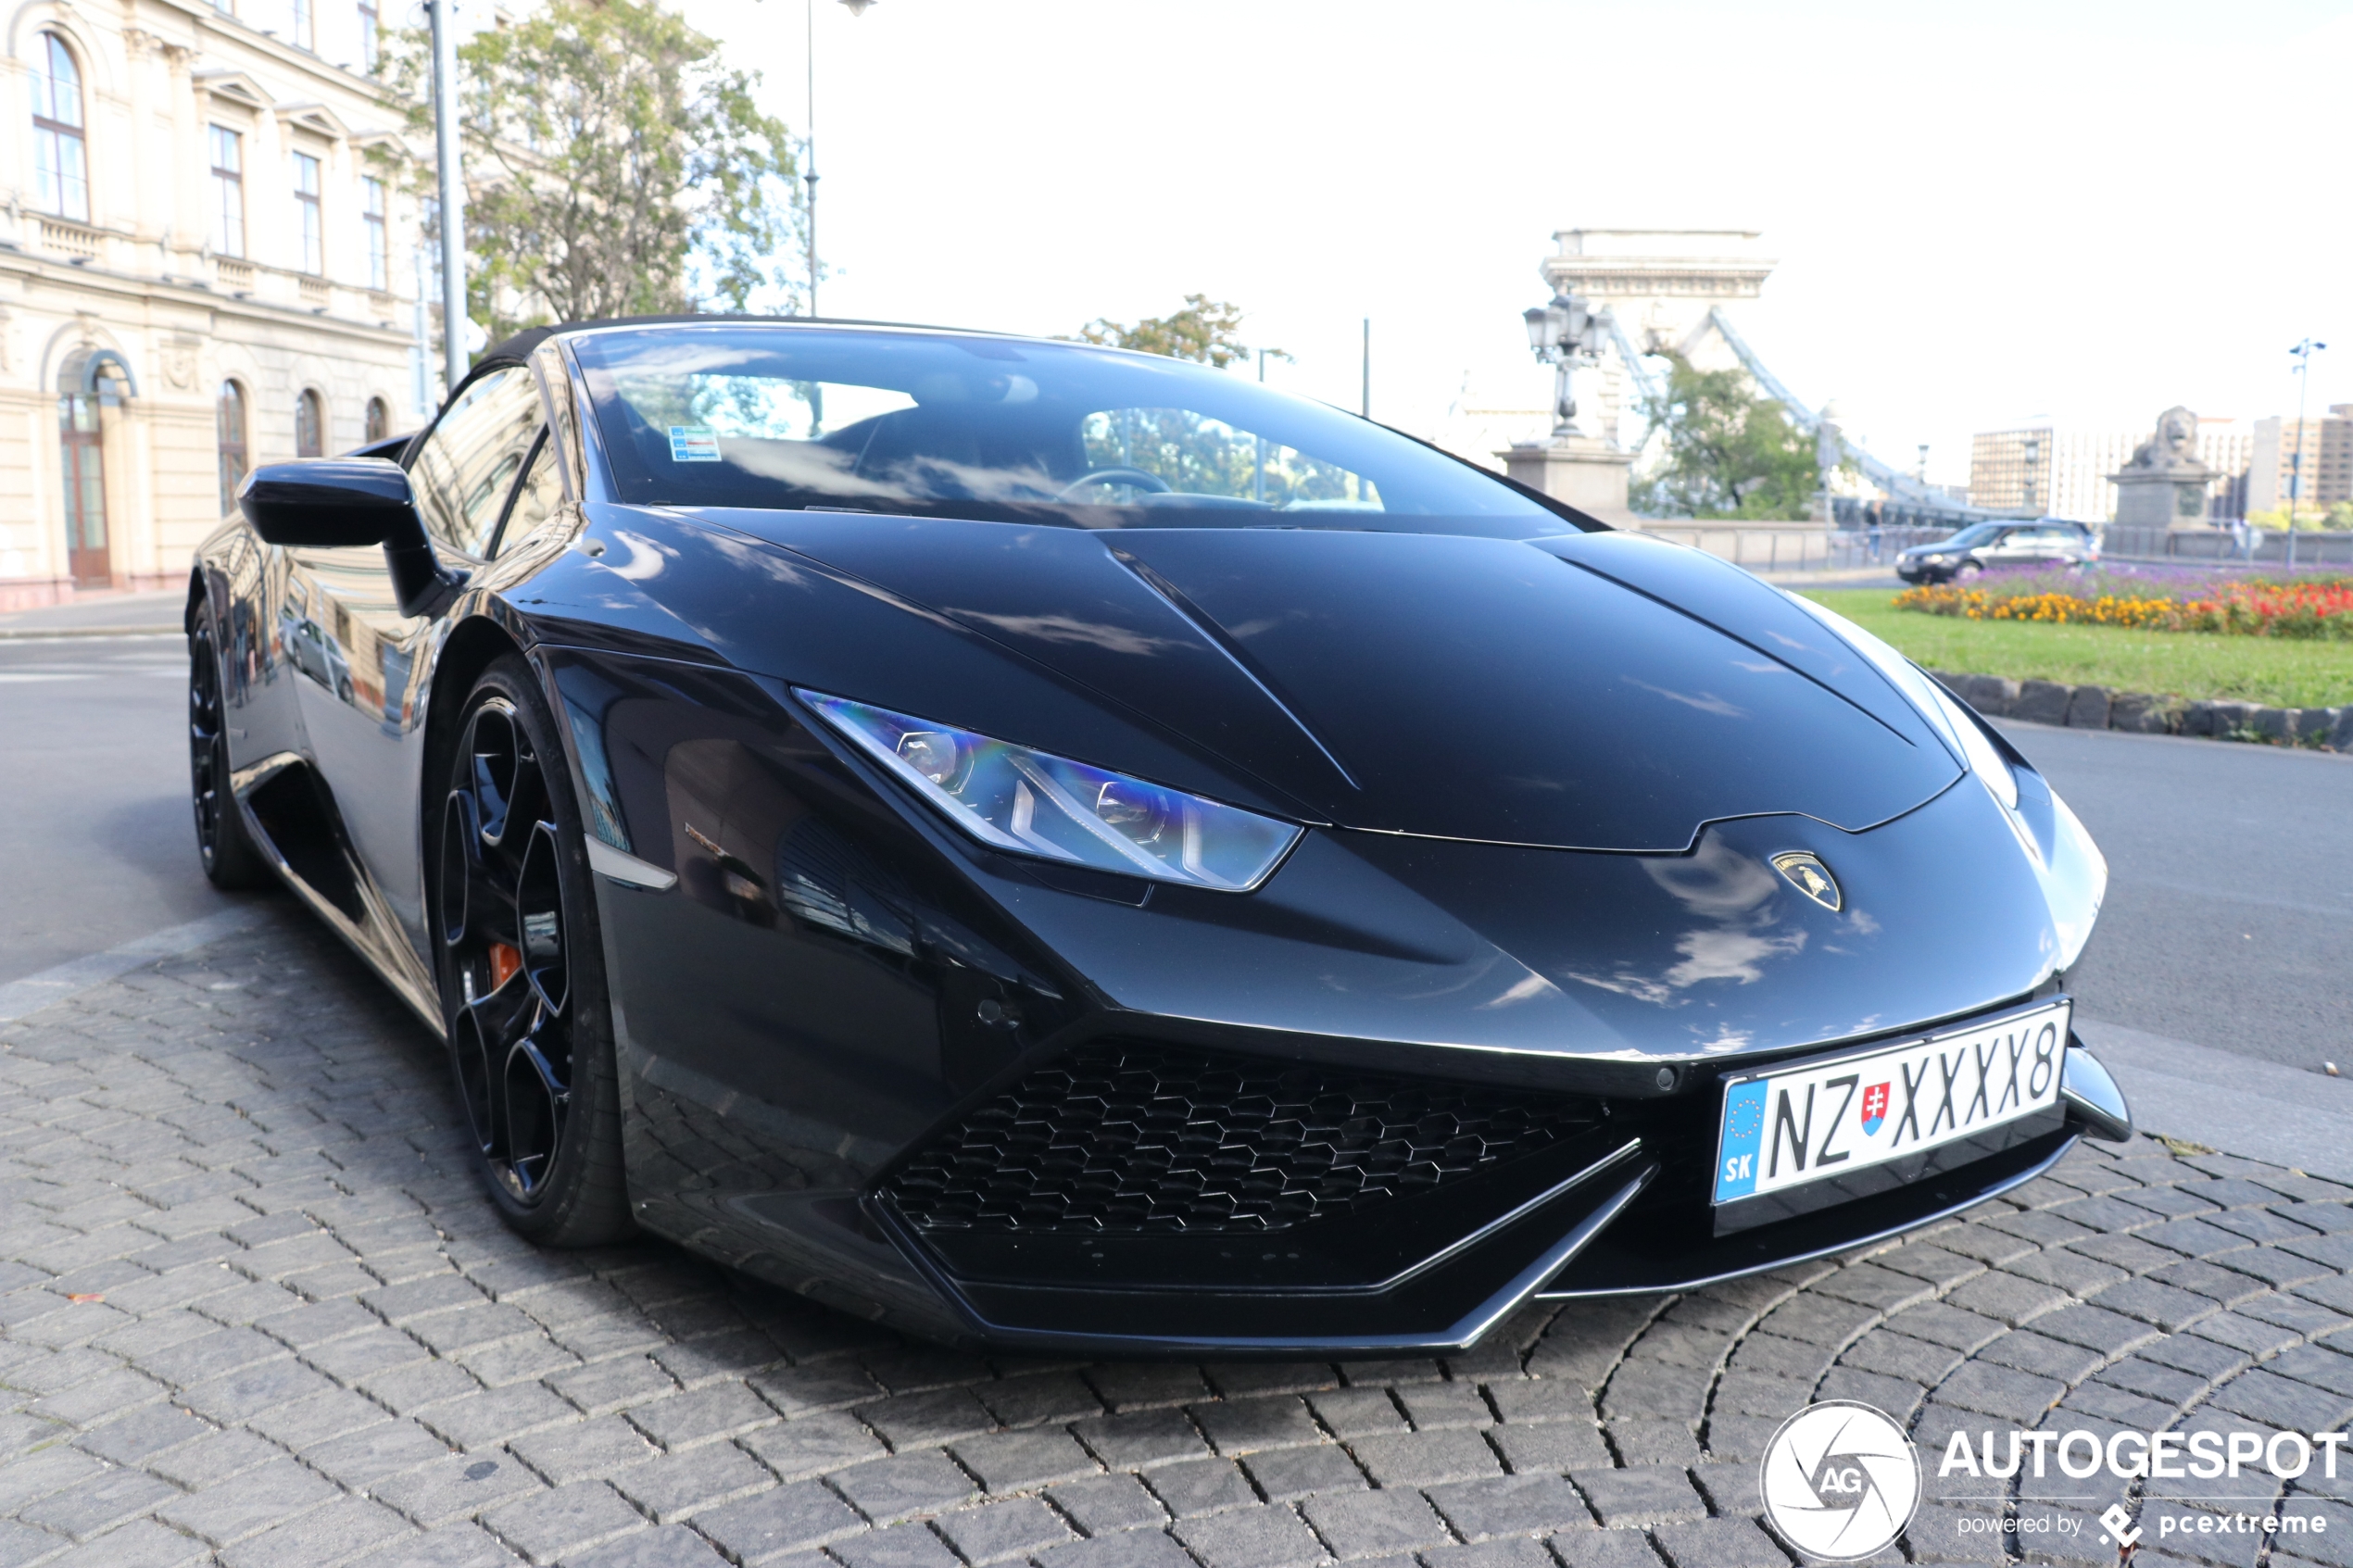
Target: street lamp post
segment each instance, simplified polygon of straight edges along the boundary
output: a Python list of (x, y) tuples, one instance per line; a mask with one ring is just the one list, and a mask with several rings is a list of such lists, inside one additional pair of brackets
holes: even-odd
[(468, 369), (466, 295), (463, 234), (463, 196), (459, 125), (455, 0), (429, 0), (441, 245), (445, 373), (447, 388), (454, 393)]
[(1584, 433), (1576, 421), (1578, 408), (1574, 395), (1573, 371), (1578, 363), (1594, 363), (1598, 358), (1604, 329), (1603, 320), (1581, 297), (1560, 292), (1545, 306), (1529, 308), (1523, 315), (1532, 350), (1540, 362), (1553, 365), (1555, 370), (1554, 440), (1581, 436)]
[[(817, 197), (819, 176), (816, 166), (814, 127), (814, 42), (813, 26), (814, 0), (808, 0), (805, 10), (807, 84), (807, 108), (804, 143), (806, 152), (804, 176), (807, 190), (806, 213), (808, 242), (808, 316), (816, 318), (820, 270), (817, 239)], [(862, 16), (877, 0), (839, 0), (855, 17)]]
[(2309, 368), (2311, 354), (2329, 346), (2308, 336), (2289, 351), (2297, 358), (2296, 373), (2299, 378), (2299, 395), (2296, 445), (2291, 466), (2291, 480), (2288, 509), (2288, 526), (2292, 536), (2296, 525), (2297, 507), (2300, 496), (2301, 462), (2309, 394)]

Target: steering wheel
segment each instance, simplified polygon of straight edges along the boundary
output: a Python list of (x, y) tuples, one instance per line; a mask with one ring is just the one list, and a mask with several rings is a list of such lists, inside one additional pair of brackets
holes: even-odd
[(1157, 475), (1131, 467), (1108, 467), (1089, 470), (1062, 489), (1057, 495), (1058, 500), (1070, 500), (1075, 493), (1089, 485), (1115, 483), (1126, 484), (1150, 492), (1167, 493), (1172, 487)]

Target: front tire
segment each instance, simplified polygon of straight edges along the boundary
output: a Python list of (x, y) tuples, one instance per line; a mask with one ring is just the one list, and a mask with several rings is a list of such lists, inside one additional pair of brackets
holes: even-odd
[(263, 887), (271, 879), (269, 864), (250, 834), (233, 790), (220, 667), (208, 605), (198, 605), (190, 634), (189, 726), (192, 800), (198, 853), (205, 874), (217, 888), (234, 891)]
[(1953, 574), (1954, 579), (1964, 583), (1973, 581), (1982, 574), (1983, 567), (1975, 561), (1964, 561), (1956, 570)]
[(512, 653), (492, 663), (467, 696), (440, 783), (431, 910), (453, 1071), (472, 1144), (493, 1201), (514, 1230), (543, 1245), (573, 1247), (607, 1244), (632, 1235), (621, 1148), (618, 1082), (600, 938), (580, 820), (552, 718), (526, 661)]

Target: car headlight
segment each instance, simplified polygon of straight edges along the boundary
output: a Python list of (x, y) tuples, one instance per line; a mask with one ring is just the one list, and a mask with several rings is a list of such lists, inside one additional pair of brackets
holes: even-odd
[(853, 744), (928, 801), (962, 831), (991, 847), (1122, 874), (1223, 891), (1249, 891), (1261, 884), (1301, 835), (1298, 826), (1176, 790), (949, 725), (842, 698), (796, 688), (794, 693)]

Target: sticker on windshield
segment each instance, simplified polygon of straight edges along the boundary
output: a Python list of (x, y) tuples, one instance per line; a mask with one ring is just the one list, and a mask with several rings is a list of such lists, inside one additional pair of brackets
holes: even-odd
[(716, 433), (708, 427), (672, 426), (669, 430), (672, 460), (678, 463), (694, 462), (717, 462), (722, 460)]

